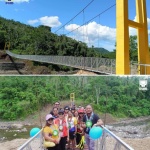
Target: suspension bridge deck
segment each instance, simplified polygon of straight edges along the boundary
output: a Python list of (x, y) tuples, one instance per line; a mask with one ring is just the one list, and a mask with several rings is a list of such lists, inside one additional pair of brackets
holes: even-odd
[(11, 52), (8, 50), (6, 50), (6, 52), (9, 56), (21, 59), (24, 59), (34, 61), (49, 63), (59, 65), (63, 65), (75, 68), (81, 69), (98, 73), (105, 74), (115, 74), (115, 60), (111, 59), (102, 58), (94, 57), (83, 57), (65, 56), (58, 56), (36, 55), (23, 55), (15, 54)]
[[(114, 59), (103, 58), (97, 57), (81, 57), (67, 56), (63, 56), (39, 55), (23, 55), (15, 54), (11, 52), (8, 50), (6, 50), (6, 52), (9, 56), (20, 59), (24, 59), (28, 60), (41, 62), (53, 64), (59, 65), (63, 65), (66, 66), (80, 69), (85, 70), (102, 74), (107, 75), (115, 75), (116, 73), (116, 60)], [(134, 65), (131, 62), (130, 66), (131, 74), (138, 74), (138, 64)]]

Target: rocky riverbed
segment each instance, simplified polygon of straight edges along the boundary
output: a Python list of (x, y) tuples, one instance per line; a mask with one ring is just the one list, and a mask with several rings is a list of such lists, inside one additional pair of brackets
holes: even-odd
[(144, 118), (139, 118), (126, 120), (119, 122), (107, 125), (106, 127), (114, 133), (118, 135), (119, 137), (126, 138), (143, 138), (150, 137), (150, 117), (142, 117)]

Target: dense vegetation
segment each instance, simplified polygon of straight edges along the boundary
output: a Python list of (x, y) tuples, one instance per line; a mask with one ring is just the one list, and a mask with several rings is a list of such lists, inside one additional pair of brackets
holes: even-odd
[(22, 77), (16, 76), (0, 76), (0, 89), (1, 87), (0, 96), (0, 119), (10, 120), (14, 120), (20, 118), (24, 118), (30, 114), (36, 112), (48, 104), (52, 104), (54, 102), (58, 100), (62, 101), (67, 99), (69, 102), (70, 93), (74, 92), (75, 94), (76, 103), (84, 105), (89, 104), (89, 103), (93, 105), (95, 111), (102, 113), (110, 113), (118, 117), (134, 117), (150, 115), (150, 77), (148, 80), (148, 91), (143, 91), (139, 90), (139, 79), (144, 77), (134, 77), (102, 76), (93, 77), (79, 76), (26, 76)]
[(41, 55), (39, 54), (46, 55), (53, 55), (82, 56), (97, 56), (99, 52), (97, 52), (92, 49), (88, 49), (87, 45), (81, 41), (79, 42), (75, 40), (64, 35), (59, 36), (51, 32), (51, 28), (46, 26), (42, 25), (38, 27), (34, 27), (27, 25), (11, 20), (7, 20), (1, 17), (0, 18), (0, 43), (1, 47), (0, 48), (3, 49), (5, 41), (6, 42), (10, 42), (12, 44), (11, 45), (10, 49), (15, 51), (21, 54), (36, 54)]

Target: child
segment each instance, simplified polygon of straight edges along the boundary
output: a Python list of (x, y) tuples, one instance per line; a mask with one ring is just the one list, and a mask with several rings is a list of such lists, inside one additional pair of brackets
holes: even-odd
[(75, 136), (77, 132), (77, 121), (75, 117), (73, 117), (73, 115), (71, 111), (69, 111), (68, 114), (68, 120), (67, 118), (68, 122), (69, 132), (69, 136), (68, 149), (70, 149), (70, 143), (72, 143), (72, 146), (73, 150), (75, 150)]

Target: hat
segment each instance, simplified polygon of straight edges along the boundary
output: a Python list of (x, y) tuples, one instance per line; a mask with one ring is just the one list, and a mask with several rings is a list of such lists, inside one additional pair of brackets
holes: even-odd
[(60, 109), (58, 113), (64, 113), (64, 110), (62, 109)]
[(65, 110), (70, 110), (70, 107), (69, 106), (65, 106), (64, 109)]
[(54, 118), (51, 114), (47, 114), (49, 115), (46, 115), (46, 121), (52, 118), (53, 120)]
[(60, 102), (57, 101), (53, 104), (57, 104), (60, 105)]
[(72, 107), (71, 110), (75, 110), (75, 107)]
[(80, 109), (79, 108), (78, 113), (84, 113), (84, 109)]

